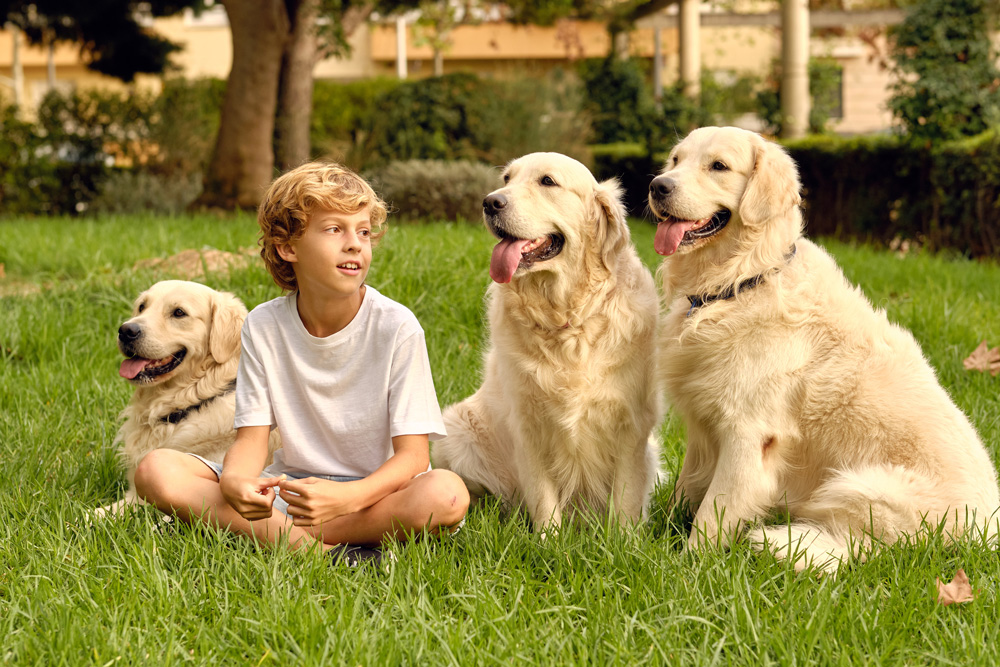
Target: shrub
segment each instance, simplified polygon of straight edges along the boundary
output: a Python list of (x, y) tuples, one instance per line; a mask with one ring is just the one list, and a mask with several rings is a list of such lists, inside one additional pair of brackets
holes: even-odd
[(605, 58), (585, 60), (580, 63), (578, 70), (586, 95), (585, 107), (592, 117), (593, 141), (599, 144), (623, 142), (645, 141), (647, 136), (653, 131), (659, 115), (646, 80), (646, 75), (638, 59), (622, 59), (613, 54)]
[(206, 78), (191, 80), (173, 78), (166, 81), (160, 95), (155, 99), (150, 120), (149, 138), (156, 151), (147, 162), (148, 168), (158, 174), (177, 176), (182, 180), (189, 179), (193, 173), (205, 171), (213, 151), (221, 116), (221, 108), (226, 84), (223, 80)]
[(168, 175), (141, 169), (131, 170), (123, 169), (114, 171), (100, 184), (98, 194), (91, 204), (91, 209), (97, 213), (135, 214), (152, 212), (170, 214), (180, 214), (191, 204), (202, 190), (202, 176), (200, 170), (187, 174), (180, 172)]
[(409, 160), (393, 162), (366, 174), (375, 189), (391, 207), (394, 215), (406, 219), (452, 220), (479, 221), (482, 216), (482, 201), (487, 194), (500, 186), (499, 170), (483, 164), (469, 161)]
[(587, 132), (575, 115), (562, 113), (558, 105), (573, 95), (572, 82), (558, 82), (552, 77), (545, 79), (526, 78), (512, 81), (482, 79), (466, 72), (415, 81), (402, 82), (394, 89), (382, 93), (375, 100), (376, 111), (369, 116), (364, 124), (364, 166), (369, 168), (395, 160), (407, 159), (470, 160), (501, 164), (524, 153), (547, 147), (556, 148), (568, 154), (583, 154)]
[(665, 158), (663, 154), (650, 155), (645, 144), (621, 142), (622, 143), (591, 146), (594, 166), (593, 171), (596, 178), (601, 181), (613, 177), (618, 179), (624, 190), (624, 203), (629, 215), (640, 217), (645, 215), (648, 197), (649, 183), (660, 170)]
[(912, 137), (921, 141), (951, 139), (978, 134), (1000, 121), (1000, 72), (995, 65), (996, 55), (990, 39), (992, 19), (990, 8), (991, 0), (925, 0), (909, 6), (904, 22), (892, 30), (892, 54), (895, 66), (896, 81), (888, 106)]
[(971, 257), (997, 257), (1000, 253), (1000, 140), (997, 131), (988, 131), (968, 139), (925, 145), (890, 136), (843, 139), (832, 137), (814, 137), (787, 143), (788, 149), (799, 165), (805, 194), (807, 230), (811, 235), (830, 235), (845, 239), (858, 239), (887, 243), (897, 236), (915, 239), (933, 250), (951, 248)]
[(366, 138), (373, 119), (378, 112), (378, 99), (386, 99), (402, 83), (399, 79), (375, 78), (367, 80), (345, 83), (317, 80), (314, 86), (310, 135), (312, 154), (328, 157), (356, 169), (364, 168), (366, 160)]

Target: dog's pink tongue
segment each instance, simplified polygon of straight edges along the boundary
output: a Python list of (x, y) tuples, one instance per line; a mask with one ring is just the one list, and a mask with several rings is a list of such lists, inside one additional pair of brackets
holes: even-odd
[(136, 358), (125, 359), (120, 366), (119, 373), (121, 377), (131, 380), (139, 374), (151, 361), (150, 359)]
[(698, 222), (696, 221), (666, 221), (658, 223), (654, 243), (654, 248), (657, 253), (663, 256), (668, 256), (673, 254), (679, 246), (685, 233)]
[(490, 267), (490, 276), (496, 283), (510, 283), (521, 259), (523, 248), (531, 241), (518, 239), (503, 239), (493, 248)]

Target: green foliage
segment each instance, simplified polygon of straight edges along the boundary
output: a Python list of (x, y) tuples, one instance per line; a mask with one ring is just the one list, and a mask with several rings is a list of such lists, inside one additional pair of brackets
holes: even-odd
[(833, 137), (814, 137), (788, 143), (788, 149), (798, 163), (805, 192), (807, 228), (811, 234), (831, 235), (847, 239), (868, 239), (887, 243), (895, 237), (914, 239), (933, 249), (950, 249), (971, 257), (999, 257), (1000, 251), (1000, 138), (995, 130), (971, 138), (928, 145), (915, 144), (903, 138), (888, 136), (841, 139)]
[[(842, 68), (836, 61), (813, 58), (808, 63), (809, 88), (810, 94), (809, 133), (814, 134), (825, 133), (833, 112), (839, 104)], [(782, 116), (780, 92), (781, 70), (779, 61), (774, 61), (770, 73), (764, 83), (764, 88), (757, 93), (758, 114), (765, 123), (768, 134), (781, 135), (785, 123)]]
[(905, 20), (891, 31), (896, 80), (888, 107), (914, 140), (933, 141), (977, 134), (1000, 122), (1000, 71), (996, 66), (996, 52), (991, 41), (991, 28), (994, 24), (995, 10), (990, 0), (924, 0), (910, 5)]
[(479, 222), (482, 218), (482, 202), (486, 194), (500, 187), (499, 170), (479, 162), (462, 161), (410, 160), (390, 163), (365, 175), (375, 189), (390, 206), (393, 218)]
[[(97, 197), (100, 211), (137, 211), (152, 206), (152, 210), (175, 213), (191, 200), (191, 190), (200, 179), (211, 153), (219, 120), (224, 81), (206, 79), (192, 81), (168, 79), (160, 95), (139, 91), (122, 92), (101, 90), (48, 93), (39, 108), (37, 118), (31, 122), (20, 120), (11, 106), (1, 113), (5, 141), (0, 143), (0, 211), (6, 214), (77, 214), (86, 210)], [(121, 169), (134, 169), (134, 175), (122, 175)]]
[(357, 169), (363, 168), (367, 159), (367, 140), (372, 119), (380, 112), (378, 101), (382, 99), (391, 99), (392, 92), (401, 85), (401, 81), (394, 78), (381, 77), (346, 83), (318, 80), (314, 84), (310, 134), (313, 155), (329, 157)]
[(525, 78), (509, 81), (485, 79), (464, 73), (413, 81), (406, 81), (379, 94), (374, 100), (375, 112), (362, 119), (363, 149), (357, 153), (364, 158), (364, 164), (354, 164), (358, 169), (405, 159), (470, 160), (499, 164), (530, 151), (556, 149), (571, 155), (583, 153), (587, 134), (585, 125), (576, 114), (563, 112), (576, 95), (573, 81), (563, 78), (558, 72), (545, 78)]
[(585, 107), (590, 114), (593, 131), (593, 142), (601, 144), (642, 140), (648, 136), (657, 122), (659, 115), (641, 65), (637, 59), (622, 59), (615, 56), (605, 58), (585, 60), (579, 64), (578, 70), (585, 92)]

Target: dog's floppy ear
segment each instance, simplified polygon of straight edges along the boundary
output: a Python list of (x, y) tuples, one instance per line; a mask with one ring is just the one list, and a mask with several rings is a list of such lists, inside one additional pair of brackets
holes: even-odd
[(212, 320), (209, 338), (209, 350), (211, 355), (217, 363), (222, 364), (233, 358), (240, 350), (240, 335), (243, 322), (247, 314), (247, 310), (241, 301), (231, 293), (219, 293), (214, 299), (212, 306)]
[(619, 182), (615, 177), (596, 184), (594, 192), (595, 198), (595, 209), (594, 218), (597, 222), (596, 238), (603, 262), (608, 265), (612, 257), (618, 254), (627, 244), (629, 240), (629, 231), (626, 218), (626, 213), (622, 200), (622, 189)]
[(739, 214), (743, 223), (750, 226), (755, 226), (786, 213), (801, 204), (800, 185), (797, 167), (791, 157), (777, 144), (758, 138), (754, 148), (755, 158), (755, 165), (740, 202)]

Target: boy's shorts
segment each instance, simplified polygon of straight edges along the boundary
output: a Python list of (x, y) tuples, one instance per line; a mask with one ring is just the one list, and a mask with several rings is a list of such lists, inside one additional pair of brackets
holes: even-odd
[[(356, 481), (364, 478), (361, 477), (345, 476), (332, 476), (300, 473), (285, 471), (276, 471), (272, 467), (268, 467), (261, 472), (260, 477), (276, 477), (282, 474), (286, 475), (290, 479), (302, 479), (310, 477), (338, 482), (343, 482)], [(187, 453), (201, 461), (213, 471), (220, 478), (223, 468), (222, 464), (211, 461), (195, 454)], [(288, 503), (277, 494), (277, 489), (275, 489), (276, 493), (272, 508), (288, 516)]]

